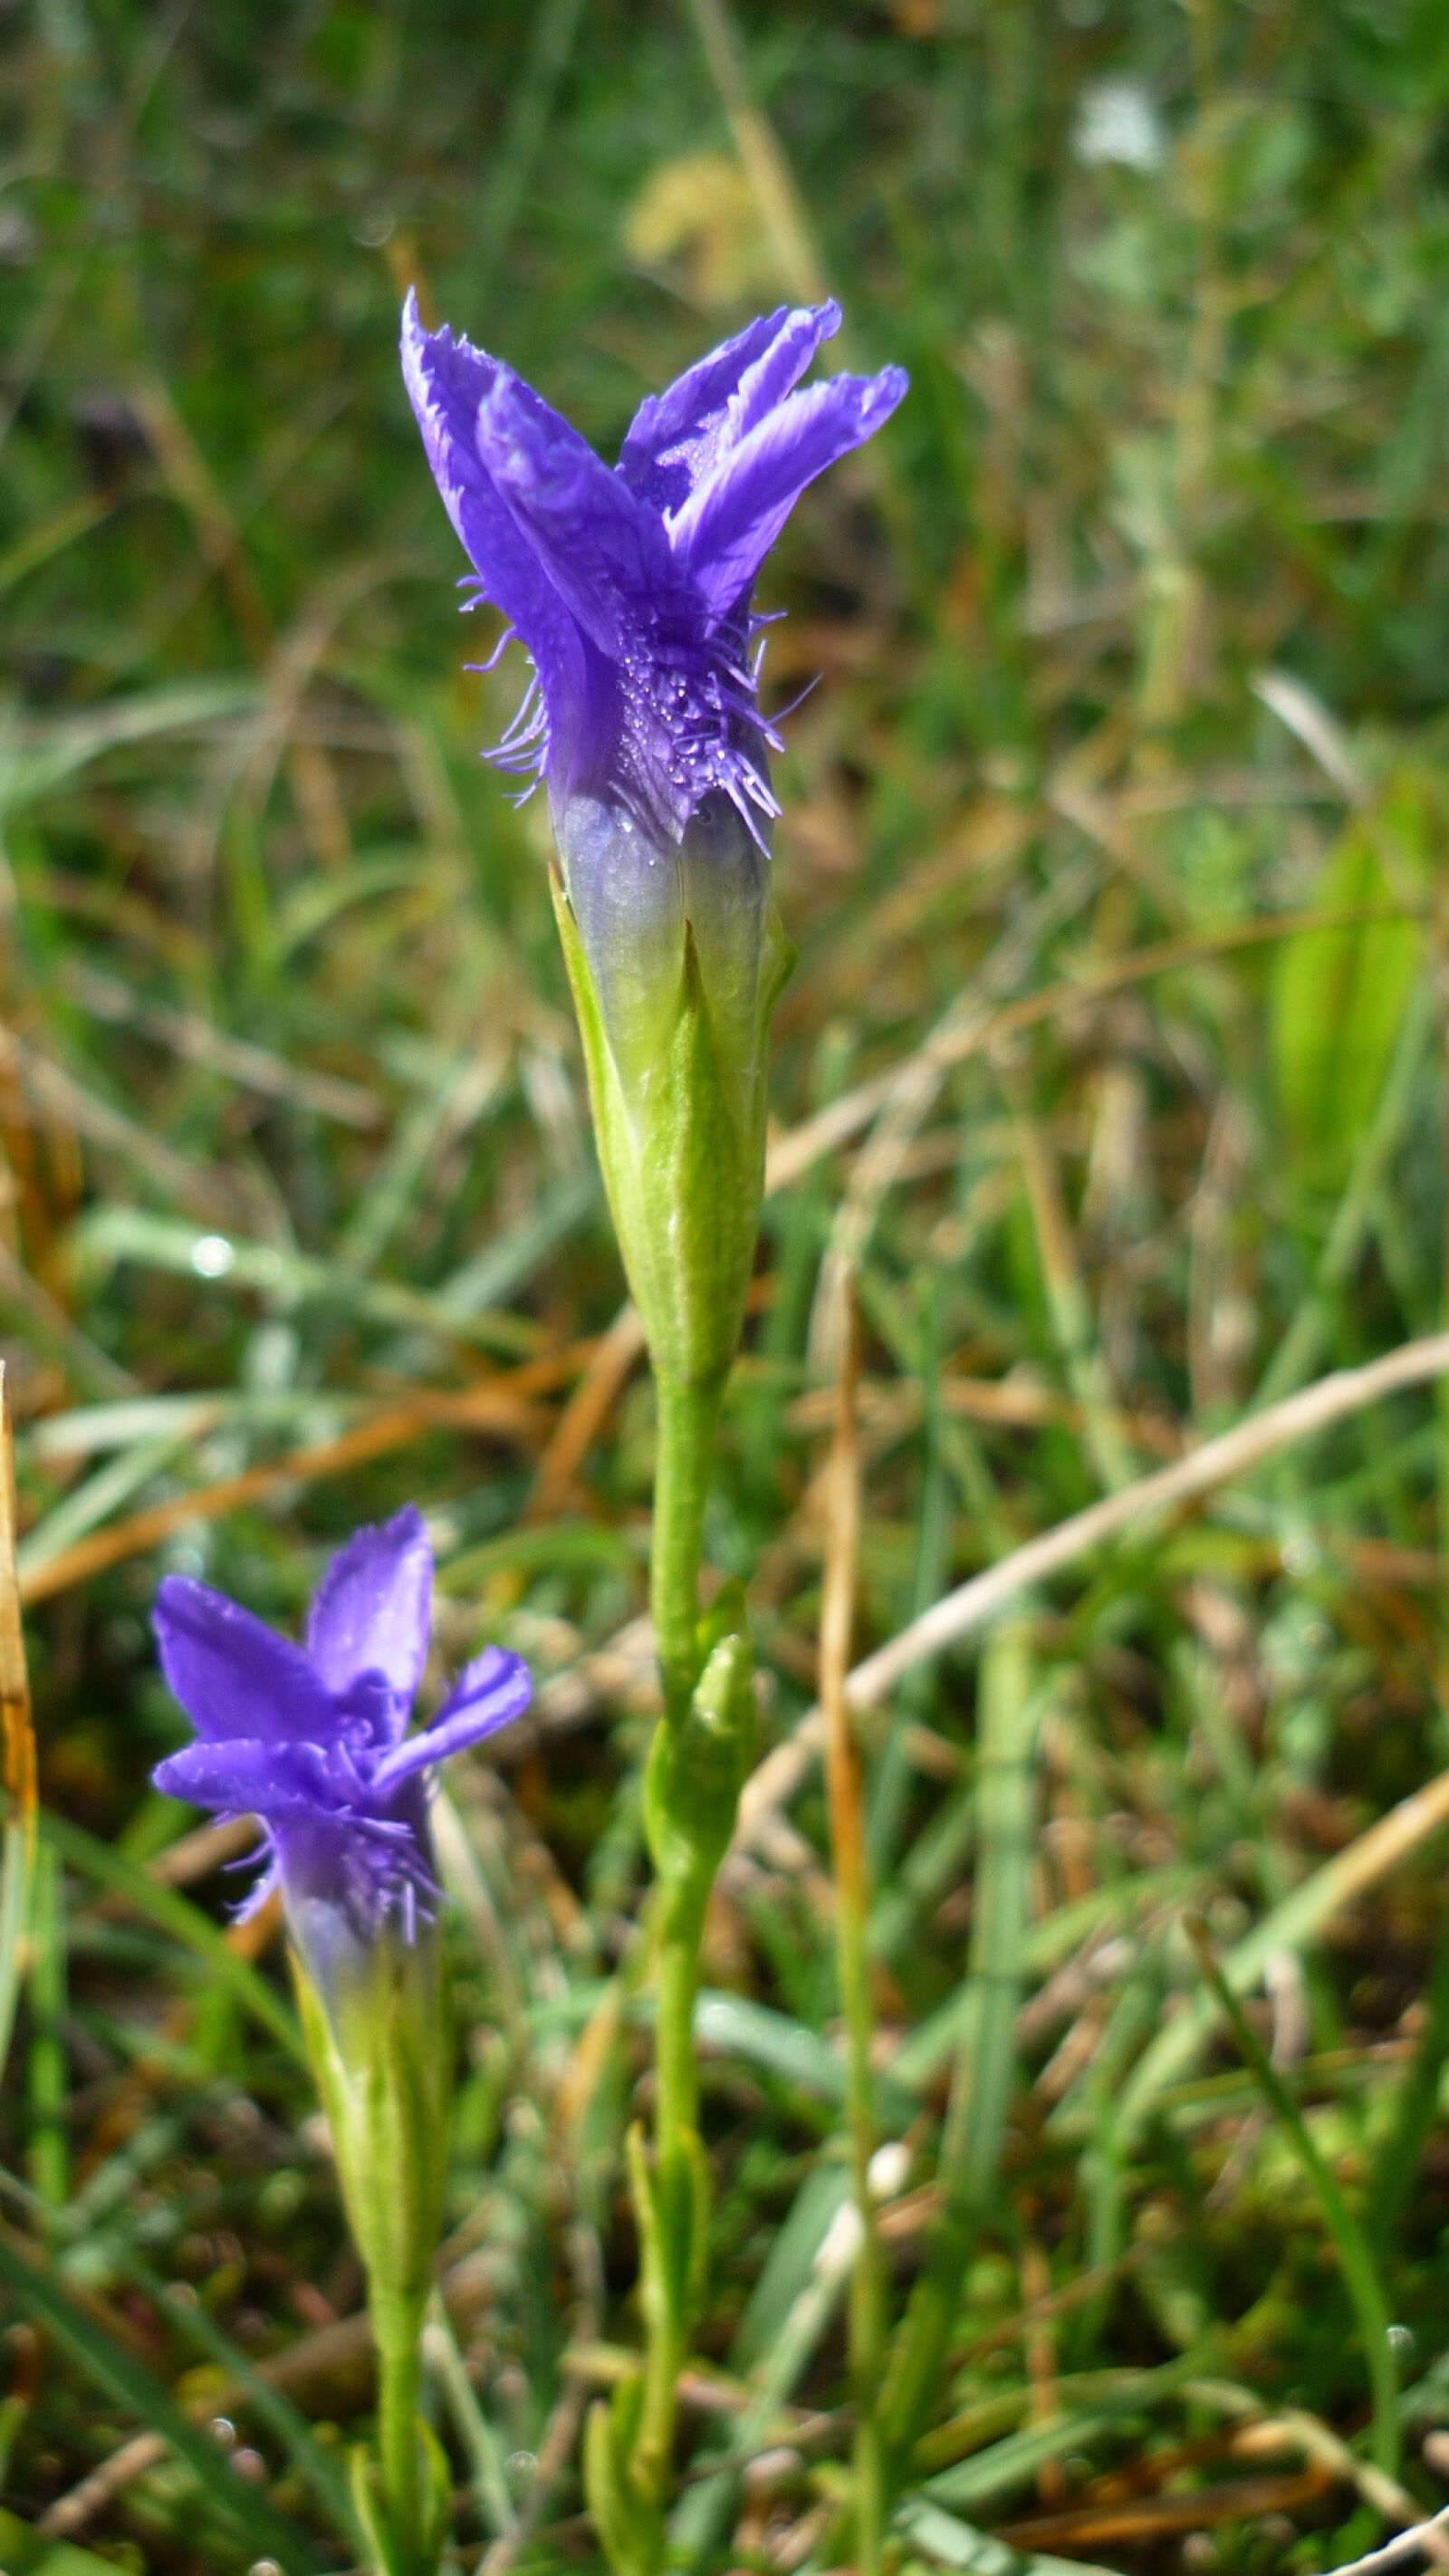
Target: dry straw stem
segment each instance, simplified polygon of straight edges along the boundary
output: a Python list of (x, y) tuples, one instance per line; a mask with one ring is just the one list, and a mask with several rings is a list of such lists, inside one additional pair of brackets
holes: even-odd
[[(1449, 1332), (1414, 1341), (1366, 1365), (1333, 1373), (1170, 1464), (1059, 1523), (949, 1593), (853, 1670), (846, 1685), (850, 1703), (857, 1711), (877, 1707), (904, 1674), (975, 1635), (1027, 1588), (1064, 1570), (1130, 1528), (1194, 1501), (1250, 1471), (1272, 1455), (1394, 1393), (1449, 1372)], [(738, 1839), (747, 1844), (767, 1816), (792, 1796), (824, 1742), (823, 1718), (816, 1706), (755, 1773), (742, 1800)]]
[(737, 35), (723, 0), (688, 0), (702, 50), (726, 116), (738, 158), (753, 190), (783, 283), (791, 296), (808, 305), (827, 301), (829, 287), (792, 174), (768, 118), (751, 97)]
[(626, 1302), (607, 1331), (599, 1338), (538, 1462), (526, 1509), (528, 1519), (547, 1521), (565, 1508), (573, 1483), (645, 1346), (643, 1330), (633, 1302)]
[[(327, 2405), (343, 2413), (364, 2395), (375, 2365), (371, 2329), (365, 2307), (310, 2331), (287, 2348), (254, 2364), (256, 2378), (314, 2410)], [(147, 2429), (120, 2444), (70, 2489), (53, 2500), (37, 2518), (37, 2529), (51, 2539), (74, 2539), (131, 2484), (167, 2458), (169, 2445), (163, 2436)], [(438, 2287), (455, 2332), (473, 2332), (489, 2304), (489, 2256), (475, 2251), (444, 2268)], [(186, 2410), (202, 2423), (241, 2401), (246, 2393), (241, 2382), (222, 2377), (188, 2400)], [(596, 2303), (591, 2283), (580, 2278), (576, 2252), (572, 2245), (579, 2323), (587, 2335)], [(98, 2313), (109, 2323), (103, 2302)]]
[(15, 1564), (16, 1536), (12, 1446), (6, 1373), (0, 1362), (0, 1727), (3, 1731), (3, 1775), (5, 1795), (3, 1882), (0, 1886), (0, 2071), (7, 2056), (19, 1983), (20, 1963), (36, 1856), (38, 1797), (36, 1751)]
[(9, 1813), (26, 1825), (33, 1846), (37, 1801), (36, 1755), (15, 1563), (16, 1535), (12, 1440), (6, 1370), (0, 1361), (0, 1718), (3, 1722), (4, 1780)]
[(847, 1691), (858, 1573), (862, 1502), (856, 1403), (858, 1337), (852, 1313), (847, 1320), (835, 1389), (835, 1418), (828, 1474), (828, 1513), (819, 1638), (819, 1677), (825, 1729), (825, 1765), (834, 1881), (837, 1977), (847, 2042), (847, 2095), (855, 2211), (860, 2232), (850, 2287), (849, 2352), (858, 2413), (854, 2441), (854, 2529), (863, 2576), (879, 2567), (885, 2519), (884, 2457), (875, 2403), (883, 2368), (886, 2328), (885, 2293), (871, 2179), (875, 2141), (872, 2059), (873, 2031), (868, 1950), (869, 1891), (861, 1763)]
[(561, 1354), (452, 1395), (421, 1392), (404, 1404), (382, 1409), (333, 1441), (294, 1451), (136, 1513), (120, 1523), (91, 1534), (38, 1565), (19, 1582), (19, 1597), (26, 1605), (51, 1596), (164, 1542), (187, 1524), (218, 1519), (232, 1511), (326, 1476), (340, 1473), (404, 1445), (427, 1429), (442, 1426), (516, 1439), (536, 1434), (541, 1420), (531, 1398), (571, 1365), (575, 1354)]
[(1445, 2507), (1429, 2520), (1399, 2533), (1379, 2548), (1333, 2571), (1331, 2576), (1389, 2576), (1389, 2571), (1407, 2569), (1429, 2549), (1443, 2532), (1449, 2529), (1449, 2507)]

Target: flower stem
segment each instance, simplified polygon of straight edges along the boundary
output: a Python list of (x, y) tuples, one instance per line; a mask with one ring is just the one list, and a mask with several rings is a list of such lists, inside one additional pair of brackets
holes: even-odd
[(429, 2576), (423, 2565), (421, 2458), (419, 2431), (421, 2305), (409, 2299), (373, 2294), (372, 2321), (378, 2356), (378, 2463), (389, 2532), (396, 2554), (394, 2576)]
[(704, 1905), (677, 1898), (667, 1890), (658, 1932), (654, 2144), (654, 2185), (658, 2215), (656, 2244), (648, 2268), (644, 2300), (646, 2342), (643, 2395), (637, 2461), (646, 2490), (661, 2509), (666, 2499), (677, 2412), (676, 2385), (688, 2346), (701, 2160), (697, 2130), (698, 2087), (693, 2042), (693, 2013), (698, 1984)]
[[(655, 2222), (644, 2288), (646, 2350), (636, 2473), (656, 2509), (665, 2503), (676, 2418), (676, 2383), (689, 2339), (692, 2283), (698, 2268), (703, 2164), (697, 2131), (698, 2082), (692, 2034), (702, 1935), (714, 1864), (702, 1860), (688, 1811), (668, 1816), (671, 1833), (692, 1857), (666, 1872), (661, 1851), (654, 1853), (660, 1876), (656, 1937), (654, 2168)], [(657, 1440), (651, 1566), (651, 1602), (664, 1703), (663, 1725), (677, 1741), (686, 1727), (700, 1674), (699, 1583), (705, 1513), (723, 1385), (721, 1378), (699, 1385), (657, 1371)]]
[(667, 1723), (678, 1724), (686, 1713), (699, 1672), (698, 1595), (705, 1511), (724, 1381), (721, 1377), (698, 1385), (656, 1370), (657, 1432), (651, 1563), (651, 1606)]

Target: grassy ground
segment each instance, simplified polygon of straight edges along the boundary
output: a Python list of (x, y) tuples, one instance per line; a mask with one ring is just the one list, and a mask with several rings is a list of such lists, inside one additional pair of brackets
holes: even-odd
[[(878, 448), (810, 496), (768, 573), (771, 703), (824, 676), (790, 727), (779, 889), (801, 959), (777, 1022), (775, 1186), (709, 1537), (715, 1567), (750, 1575), (776, 1747), (813, 1702), (844, 1288), (860, 1318), (858, 1655), (882, 1647), (953, 1586), (1113, 1493), (1120, 1529), (902, 1673), (864, 1715), (883, 2255), (899, 2316), (947, 2176), (961, 2228), (949, 2351), (892, 2544), (917, 2567), (1250, 2575), (1332, 2569), (1442, 2501), (1449, 2481), (1449, 2157), (1439, 2100), (1449, 2009), (1442, 1794), (1447, 1616), (1437, 1537), (1449, 1431), (1433, 1387), (1366, 1390), (1190, 1505), (1144, 1518), (1132, 1489), (1194, 1444), (1443, 1323), (1449, 217), (1444, 13), (1411, 0), (886, 0), (305, 6), (45, 0), (6, 12), (0, 579), (10, 675), (0, 740), (0, 1321), (16, 1423), (22, 1570), (45, 1816), (1, 2132), (4, 2498), (52, 2551), (0, 2520), (0, 2565), (212, 2576), (347, 2564), (341, 2463), (371, 2400), (358, 2297), (268, 1923), (227, 1933), (220, 1843), (145, 1785), (180, 1726), (154, 1671), (146, 1615), (161, 1570), (194, 1570), (286, 1625), (341, 1533), (415, 1495), (439, 1547), (447, 1662), (496, 1636), (535, 1662), (539, 1720), (456, 1776), (443, 1818), (463, 2076), (431, 2400), (458, 2476), (458, 2567), (595, 2568), (575, 2467), (578, 2414), (638, 2337), (619, 2141), (644, 2069), (643, 2029), (608, 2008), (641, 1887), (637, 1777), (652, 1696), (641, 1617), (652, 1421), (594, 1169), (535, 804), (516, 814), (475, 752), (508, 721), (518, 673), (465, 677), (452, 542), (423, 467), (393, 357), (402, 286), (507, 356), (609, 452), (639, 397), (758, 306), (830, 286), (846, 301), (848, 358), (910, 366), (913, 396)], [(689, 2385), (679, 2563), (705, 2569), (825, 2566), (850, 2435), (839, 2209), (847, 2178), (825, 1798), (810, 1750), (776, 1760), (711, 1919), (705, 2108), (718, 2188), (712, 2296)]]

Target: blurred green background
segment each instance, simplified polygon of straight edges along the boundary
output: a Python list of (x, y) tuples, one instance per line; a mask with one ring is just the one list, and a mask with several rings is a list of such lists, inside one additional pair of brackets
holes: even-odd
[[(811, 1702), (823, 1523), (828, 1285), (848, 1267), (862, 1318), (865, 1517), (859, 1652), (882, 1643), (945, 1589), (1094, 1500), (1332, 1368), (1439, 1329), (1445, 1317), (1443, 852), (1449, 815), (1449, 18), (1436, 0), (540, 0), (530, 8), (37, 0), (0, 9), (0, 1343), (11, 1380), (23, 1588), (48, 1811), (0, 2122), (3, 2495), (51, 2554), (0, 2521), (0, 2561), (77, 2576), (94, 2561), (195, 2576), (347, 2564), (337, 2499), (347, 2430), (369, 2402), (357, 2283), (296, 2064), (275, 1944), (226, 1934), (217, 1843), (145, 1786), (181, 1729), (151, 1666), (147, 1610), (160, 1571), (202, 1572), (269, 1618), (294, 1622), (327, 1547), (415, 1495), (442, 1565), (445, 1660), (504, 1637), (535, 1662), (541, 1714), (455, 1790), (443, 1834), (461, 2017), (452, 2322), (434, 2350), (434, 2401), (459, 2483), (457, 2565), (593, 2568), (573, 2436), (585, 2396), (636, 2338), (618, 2147), (644, 2065), (638, 2030), (600, 2017), (642, 1885), (636, 1775), (651, 1700), (641, 1625), (652, 1411), (623, 1326), (549, 897), (545, 819), (478, 761), (523, 685), (463, 672), (492, 646), (492, 615), (460, 625), (460, 560), (424, 466), (396, 364), (398, 302), (410, 283), (614, 453), (637, 401), (758, 309), (837, 292), (841, 364), (905, 362), (912, 395), (886, 435), (798, 509), (762, 583), (769, 706), (822, 683), (790, 721), (777, 864), (784, 917), (801, 948), (776, 1027), (776, 1188), (709, 1538), (718, 1568), (752, 1575), (772, 1742)], [(922, 1665), (867, 1728), (882, 2133), (908, 2156), (884, 2222), (898, 2303), (919, 2258), (963, 1977), (971, 1966), (976, 2250), (962, 2275), (958, 2332), (898, 2531), (901, 2563), (1037, 2576), (1066, 2564), (1231, 2576), (1340, 2566), (1449, 2483), (1449, 2154), (1439, 2064), (1449, 2030), (1443, 1844), (1400, 1802), (1449, 1764), (1439, 1498), (1449, 1449), (1432, 1391), (1355, 1412), (1196, 1516), (1157, 1526), (1029, 1597), (1005, 1641)], [(847, 2445), (840, 2282), (816, 2261), (844, 2188), (828, 1854), (814, 1776), (730, 1867), (711, 1933), (705, 2085), (719, 2192), (680, 2562), (705, 2568), (823, 2567)], [(1277, 2091), (1218, 2016), (1183, 1928), (1204, 1924), (1272, 2055)], [(1003, 1841), (976, 1801), (978, 1696), (994, 1707), (1018, 1798)]]

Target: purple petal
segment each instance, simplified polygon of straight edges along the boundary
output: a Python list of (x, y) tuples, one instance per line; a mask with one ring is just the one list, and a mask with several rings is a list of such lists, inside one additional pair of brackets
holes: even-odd
[(780, 402), (732, 449), (711, 481), (696, 488), (670, 525), (671, 542), (680, 565), (705, 596), (714, 615), (723, 614), (741, 598), (803, 488), (833, 462), (870, 438), (895, 409), (908, 387), (904, 371), (891, 366), (872, 379), (841, 375)]
[(822, 344), (837, 332), (841, 320), (840, 307), (832, 300), (816, 308), (799, 308), (789, 313), (769, 347), (748, 368), (729, 404), (724, 449), (731, 450), (787, 397), (804, 373)]
[(582, 688), (581, 641), (536, 552), (495, 487), (480, 455), (477, 437), (479, 415), (502, 370), (486, 354), (445, 328), (430, 334), (422, 326), (412, 292), (404, 308), (402, 338), (403, 371), (434, 478), (454, 526), (490, 599), (502, 610), (534, 659), (546, 692)]
[(526, 1710), (532, 1694), (532, 1679), (522, 1659), (492, 1646), (467, 1666), (430, 1725), (404, 1742), (379, 1763), (372, 1779), (377, 1792), (390, 1791), (399, 1781), (494, 1733)]
[(724, 452), (797, 382), (820, 343), (839, 327), (839, 307), (829, 302), (816, 310), (783, 308), (755, 322), (684, 373), (666, 392), (645, 399), (629, 429), (619, 459), (618, 474), (640, 498), (659, 511), (679, 508), (695, 485), (714, 471)]
[(306, 1631), (307, 1652), (329, 1690), (340, 1697), (365, 1673), (382, 1674), (399, 1704), (400, 1718), (410, 1707), (425, 1665), (430, 1631), (432, 1557), (424, 1523), (416, 1508), (408, 1505), (384, 1524), (362, 1527), (328, 1565), (312, 1601)]
[(660, 608), (683, 590), (660, 519), (594, 453), (585, 440), (512, 371), (499, 366), (477, 419), (477, 447), (489, 481), (503, 496), (557, 592), (601, 652), (616, 657), (637, 637), (640, 612)]
[(343, 1720), (319, 1673), (302, 1649), (277, 1635), (243, 1608), (210, 1588), (173, 1575), (160, 1586), (153, 1616), (161, 1663), (168, 1684), (203, 1741), (244, 1738), (283, 1744), (303, 1739), (324, 1745), (338, 1740)]
[(238, 1739), (222, 1743), (195, 1742), (162, 1761), (153, 1775), (157, 1786), (168, 1794), (220, 1812), (260, 1814), (268, 1823), (334, 1818), (346, 1803), (352, 1783), (344, 1765), (315, 1744)]

